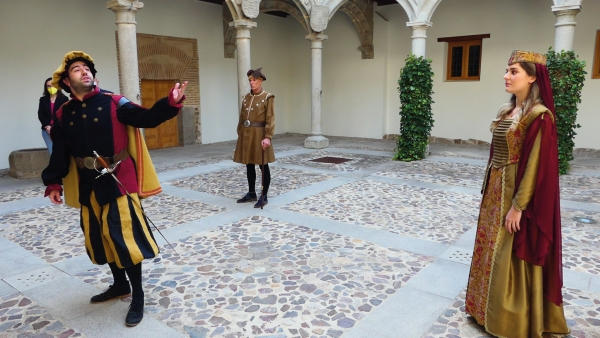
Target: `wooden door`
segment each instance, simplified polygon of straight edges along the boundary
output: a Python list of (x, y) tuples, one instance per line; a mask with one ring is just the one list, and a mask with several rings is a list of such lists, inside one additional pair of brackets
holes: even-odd
[[(174, 117), (155, 128), (145, 128), (145, 139), (148, 149), (153, 149), (173, 147), (179, 146), (178, 125), (178, 118)], [(141, 89), (142, 107), (151, 108), (157, 100), (168, 96), (170, 90), (174, 85), (176, 81), (174, 80), (141, 80)]]

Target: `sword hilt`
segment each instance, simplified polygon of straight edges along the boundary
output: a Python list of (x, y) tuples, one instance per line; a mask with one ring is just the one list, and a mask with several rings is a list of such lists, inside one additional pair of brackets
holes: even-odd
[(103, 158), (95, 151), (93, 151), (94, 155), (95, 155), (96, 159), (105, 169), (109, 169), (109, 166)]

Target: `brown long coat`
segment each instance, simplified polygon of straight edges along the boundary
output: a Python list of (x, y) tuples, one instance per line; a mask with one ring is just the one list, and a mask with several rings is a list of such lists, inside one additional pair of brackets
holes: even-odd
[[(234, 155), (233, 161), (238, 163), (247, 164), (263, 164), (262, 159), (262, 148), (261, 143), (264, 138), (272, 139), (274, 132), (275, 125), (274, 106), (274, 95), (264, 91), (258, 95), (246, 94), (242, 103), (237, 130), (238, 138)], [(274, 151), (272, 145), (265, 150), (264, 157), (264, 163), (271, 163), (275, 161)], [(265, 127), (244, 127), (243, 123), (247, 119), (252, 122), (266, 122)]]

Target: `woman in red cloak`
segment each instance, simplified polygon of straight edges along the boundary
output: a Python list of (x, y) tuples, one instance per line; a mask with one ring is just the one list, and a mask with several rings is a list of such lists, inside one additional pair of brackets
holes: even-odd
[(465, 306), (466, 312), (470, 315), (492, 335), (500, 337), (542, 337), (544, 333), (568, 334), (571, 330), (567, 326), (562, 305), (562, 252), (558, 176), (558, 150), (554, 104), (545, 57), (541, 54), (524, 51), (513, 51), (504, 77), (506, 89), (512, 96), (509, 102), (501, 108), (490, 129), (493, 135), (489, 162), (482, 191), (483, 192)]

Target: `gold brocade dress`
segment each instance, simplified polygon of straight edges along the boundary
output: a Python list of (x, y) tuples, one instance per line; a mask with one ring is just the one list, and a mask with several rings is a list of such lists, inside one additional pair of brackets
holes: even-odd
[(520, 212), (526, 208), (534, 192), (538, 169), (541, 132), (538, 134), (528, 160), (523, 178), (518, 190), (515, 195), (515, 183), (520, 154), (528, 128), (535, 118), (553, 118), (545, 106), (537, 105), (518, 122), (508, 119), (500, 121), (493, 130), (493, 155), (486, 172), (475, 243), (464, 309), (491, 334), (498, 337), (519, 338), (527, 338), (542, 337), (544, 332), (563, 334), (569, 333), (562, 306), (558, 306), (546, 299), (543, 295), (542, 267), (531, 264), (518, 258), (513, 251), (513, 235), (509, 234), (504, 225), (506, 216), (512, 205)]

